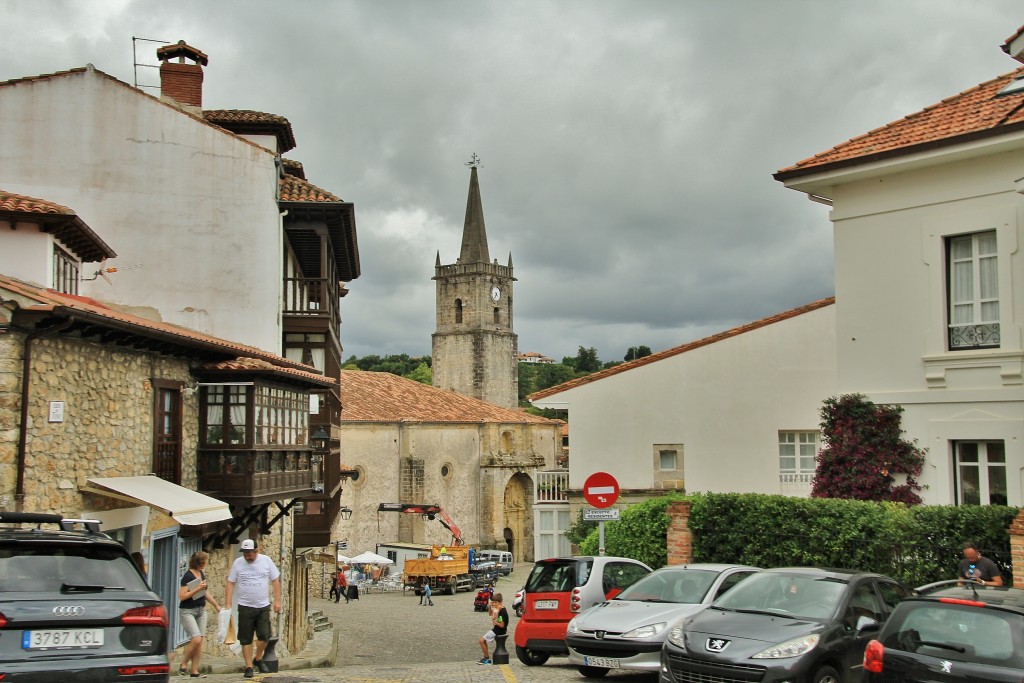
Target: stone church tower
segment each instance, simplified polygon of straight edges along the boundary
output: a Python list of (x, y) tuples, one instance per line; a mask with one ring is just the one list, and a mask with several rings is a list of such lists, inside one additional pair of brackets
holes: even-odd
[(435, 263), (436, 299), (436, 330), (432, 337), (432, 363), (433, 385), (507, 408), (518, 408), (518, 341), (513, 329), (513, 268), (510, 253), (507, 267), (490, 261), (478, 177), (478, 158), (473, 154), (468, 198), (460, 256), (454, 265), (441, 265), (439, 251)]

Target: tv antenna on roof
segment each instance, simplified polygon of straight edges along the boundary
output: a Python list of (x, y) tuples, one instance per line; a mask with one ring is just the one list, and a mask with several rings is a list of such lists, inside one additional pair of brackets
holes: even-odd
[(160, 85), (140, 85), (138, 78), (138, 67), (153, 68), (159, 68), (159, 65), (142, 63), (139, 62), (137, 54), (137, 42), (141, 41), (158, 43), (166, 45), (171, 41), (143, 38), (132, 36), (133, 50), (133, 65), (134, 87), (139, 88), (148, 88), (159, 89)]

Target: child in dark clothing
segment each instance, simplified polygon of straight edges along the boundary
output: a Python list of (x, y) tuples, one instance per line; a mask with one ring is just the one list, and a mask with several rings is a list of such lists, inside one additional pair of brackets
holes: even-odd
[(489, 651), (488, 644), (494, 642), (496, 636), (506, 635), (510, 616), (503, 604), (503, 598), (501, 593), (494, 593), (491, 598), (489, 612), (492, 622), (492, 628), (485, 633), (479, 640), (484, 657), (477, 664), (486, 665), (492, 664)]

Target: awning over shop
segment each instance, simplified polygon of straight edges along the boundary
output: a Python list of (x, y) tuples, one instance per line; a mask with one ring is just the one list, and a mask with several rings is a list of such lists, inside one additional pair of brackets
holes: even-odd
[(89, 478), (83, 490), (98, 494), (143, 504), (161, 510), (183, 525), (195, 526), (225, 520), (232, 519), (228, 504), (219, 500), (188, 489), (155, 476), (145, 476), (98, 478)]

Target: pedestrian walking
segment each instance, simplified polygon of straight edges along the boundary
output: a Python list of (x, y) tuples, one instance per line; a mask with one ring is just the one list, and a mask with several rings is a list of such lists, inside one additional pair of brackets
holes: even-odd
[(340, 602), (340, 598), (344, 597), (347, 603), (349, 602), (347, 577), (343, 569), (340, 568), (336, 575), (335, 592), (336, 595), (335, 600), (336, 604)]
[(502, 593), (494, 593), (491, 598), (489, 612), (492, 623), (492, 628), (481, 637), (479, 641), (484, 656), (477, 664), (486, 665), (492, 664), (489, 651), (488, 645), (493, 642), (497, 636), (501, 636), (506, 634), (509, 621), (509, 616), (507, 611), (503, 604)]
[(327, 599), (330, 600), (333, 598), (336, 598), (338, 586), (338, 572), (334, 572), (331, 576), (329, 593)]
[(421, 605), (426, 606), (434, 606), (434, 603), (432, 601), (432, 591), (428, 580), (424, 578), (422, 585), (423, 594), (421, 598)]
[[(229, 572), (226, 589), (226, 603), (230, 605), (237, 585), (238, 601), (238, 641), (242, 646), (242, 654), (245, 666), (243, 678), (253, 678), (254, 666), (263, 673), (269, 673), (270, 669), (262, 660), (271, 632), (270, 614), (271, 610), (271, 601), (268, 594), (271, 586), (273, 590), (272, 610), (276, 613), (281, 613), (281, 594), (280, 571), (270, 557), (257, 552), (256, 544), (251, 538), (243, 541), (240, 548), (242, 557), (236, 559)], [(253, 641), (254, 635), (257, 640), (254, 651)]]
[(220, 607), (208, 589), (208, 582), (204, 570), (208, 560), (208, 553), (196, 550), (189, 559), (189, 568), (180, 579), (179, 598), (179, 610), (180, 622), (189, 640), (184, 649), (179, 670), (180, 675), (189, 675), (193, 678), (206, 677), (199, 672), (202, 654), (202, 641), (207, 628), (207, 620), (206, 603), (212, 604), (219, 612)]

